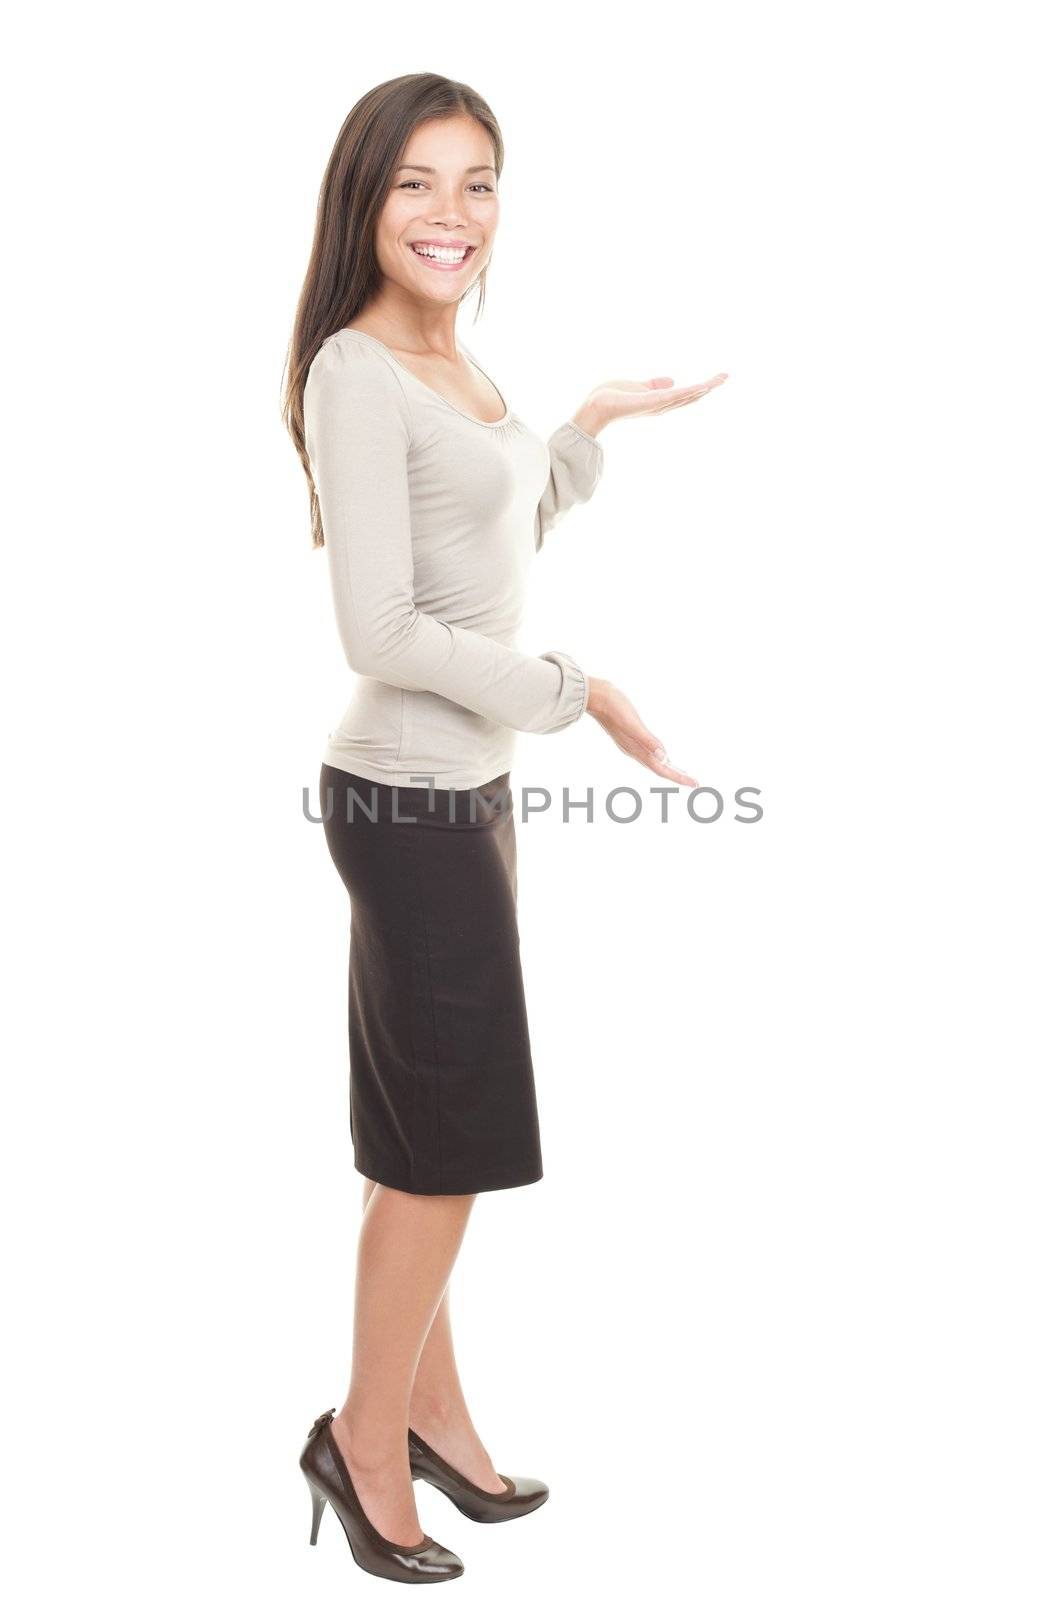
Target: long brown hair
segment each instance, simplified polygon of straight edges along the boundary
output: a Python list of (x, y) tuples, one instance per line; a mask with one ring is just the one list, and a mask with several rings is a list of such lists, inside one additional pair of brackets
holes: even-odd
[[(325, 339), (350, 322), (374, 295), (381, 280), (374, 247), (376, 225), (407, 142), (416, 126), (430, 119), (467, 113), (478, 120), (489, 135), (494, 149), (497, 179), (502, 169), (504, 151), (498, 123), (486, 102), (466, 84), (431, 73), (414, 73), (387, 80), (366, 93), (352, 108), (341, 127), (322, 180), (310, 259), (299, 299), (284, 372), (283, 420), (292, 437), (308, 481), (313, 548), (324, 545), (321, 512), (305, 444), (303, 397), (307, 372)], [(477, 279), (479, 296), (476, 316), (481, 314), (487, 268)]]

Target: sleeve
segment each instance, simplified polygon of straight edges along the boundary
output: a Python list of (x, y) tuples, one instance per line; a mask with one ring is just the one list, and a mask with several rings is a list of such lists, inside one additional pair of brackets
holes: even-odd
[(580, 718), (587, 707), (588, 677), (570, 656), (558, 650), (534, 657), (418, 609), (414, 602), (414, 578), (407, 462), (411, 431), (407, 402), (398, 378), (380, 354), (360, 346), (333, 340), (320, 348), (307, 375), (303, 401), (306, 448), (320, 505), (337, 625), (346, 660), (353, 671), (409, 690), (430, 690), (502, 725), (526, 732), (550, 733)]
[(604, 458), (602, 447), (597, 440), (570, 420), (557, 429), (548, 441), (551, 470), (549, 481), (537, 508), (535, 532), (535, 549), (539, 552), (549, 531), (572, 506), (590, 499), (601, 478)]

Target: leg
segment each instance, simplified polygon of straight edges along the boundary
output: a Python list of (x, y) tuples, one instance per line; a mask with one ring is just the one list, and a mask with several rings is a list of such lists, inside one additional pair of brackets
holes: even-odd
[[(471, 1419), (457, 1370), (450, 1316), (450, 1288), (446, 1286), (419, 1357), (409, 1408), (409, 1425), (447, 1461), (479, 1487), (492, 1492), (502, 1492), (506, 1484), (497, 1473)], [(373, 1180), (365, 1180), (365, 1206), (374, 1186)]]
[(348, 1395), (331, 1426), (366, 1516), (385, 1538), (410, 1545), (425, 1537), (418, 1520), (409, 1463), (407, 1437), (410, 1401), (418, 1361), (463, 1239), (474, 1196), (414, 1195), (374, 1183), (366, 1193), (358, 1244), (352, 1373)]
[(449, 1463), (480, 1488), (501, 1493), (507, 1486), (496, 1472), (472, 1422), (457, 1372), (449, 1310), (449, 1290), (446, 1286), (420, 1356), (410, 1403), (410, 1427)]

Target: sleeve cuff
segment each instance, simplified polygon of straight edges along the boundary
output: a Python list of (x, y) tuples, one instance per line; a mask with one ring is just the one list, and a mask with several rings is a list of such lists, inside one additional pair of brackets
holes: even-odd
[(576, 690), (575, 709), (571, 720), (576, 721), (581, 719), (586, 712), (589, 689), (588, 677), (576, 662), (568, 657), (568, 668)]
[(562, 677), (562, 691), (557, 719), (548, 731), (556, 731), (581, 719), (586, 712), (589, 690), (588, 676), (574, 659), (563, 651), (547, 652), (545, 658), (559, 664)]
[(591, 447), (598, 451), (600, 457), (603, 453), (602, 447), (598, 439), (584, 430), (572, 420), (568, 420), (563, 426), (570, 430)]

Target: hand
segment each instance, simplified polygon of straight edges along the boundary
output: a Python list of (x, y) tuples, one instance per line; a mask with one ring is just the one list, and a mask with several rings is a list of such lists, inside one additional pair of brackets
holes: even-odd
[(705, 394), (725, 381), (728, 373), (718, 373), (705, 382), (676, 388), (671, 377), (656, 377), (644, 382), (617, 379), (607, 381), (595, 389), (572, 418), (580, 428), (594, 436), (608, 423), (623, 417), (638, 415), (652, 415), (697, 401)]
[(661, 741), (646, 728), (628, 698), (613, 684), (606, 680), (590, 677), (588, 681), (589, 690), (586, 709), (610, 735), (619, 748), (656, 773), (679, 784), (699, 787), (697, 779), (667, 763), (667, 756)]

